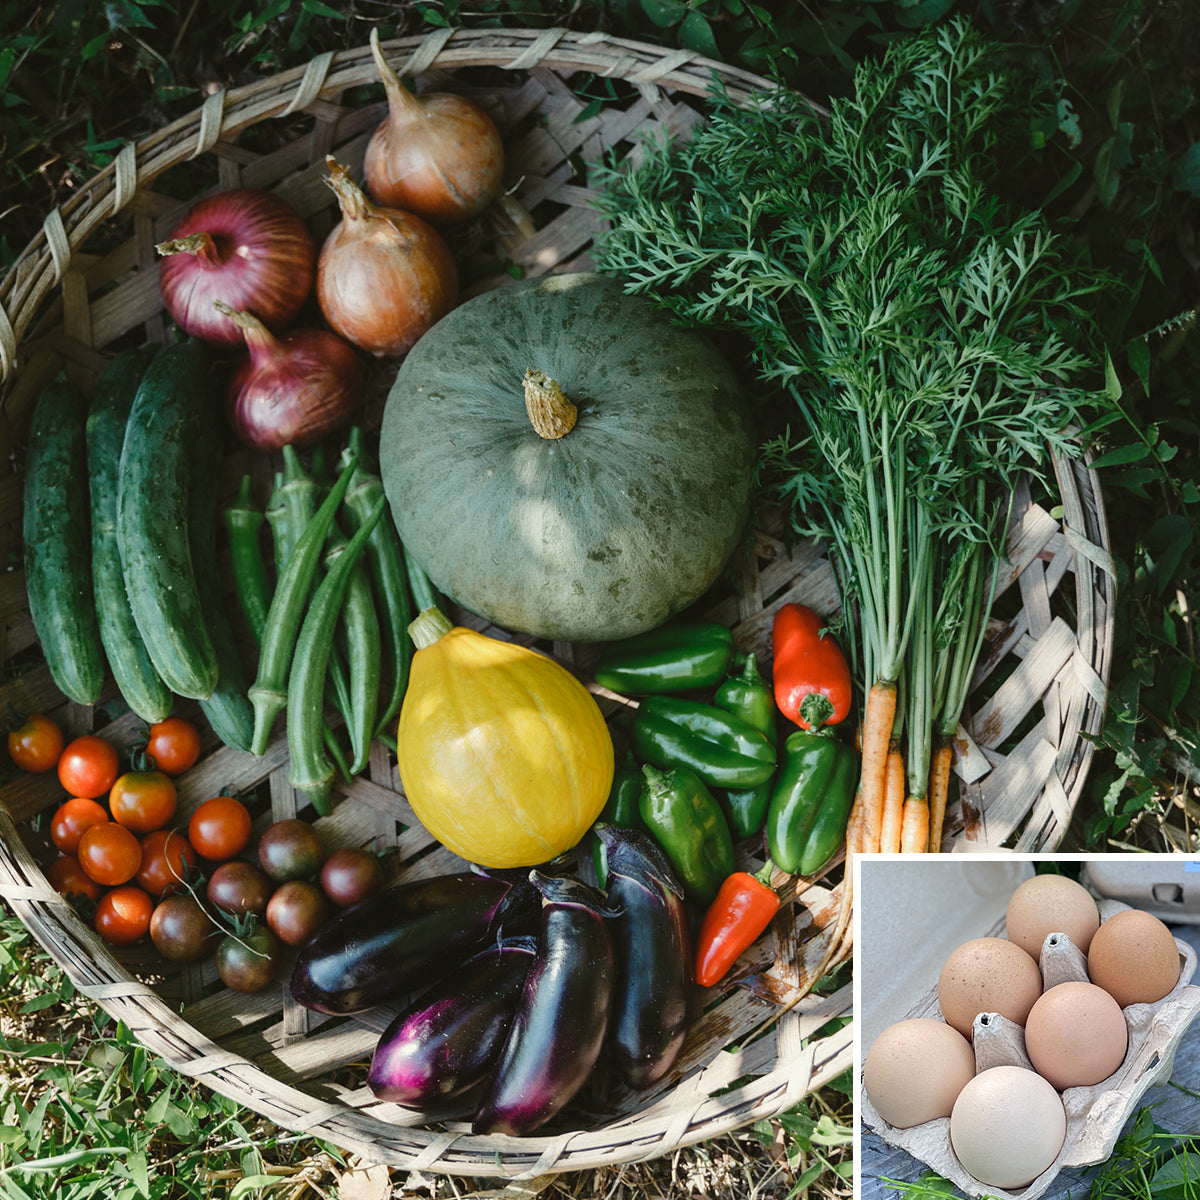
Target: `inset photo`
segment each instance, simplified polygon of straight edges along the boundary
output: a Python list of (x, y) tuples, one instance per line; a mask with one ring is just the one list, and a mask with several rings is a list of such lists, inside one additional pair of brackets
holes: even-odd
[[(860, 1043), (857, 1064), (858, 1176), (860, 1200), (912, 1200), (933, 1195), (1024, 1200), (1146, 1195), (1200, 1200), (1200, 981), (1195, 977), (1200, 943), (1200, 860), (1168, 855), (1088, 857), (864, 856), (857, 862), (856, 997)], [(1124, 1191), (1130, 1179), (1144, 1180), (1145, 1190)]]

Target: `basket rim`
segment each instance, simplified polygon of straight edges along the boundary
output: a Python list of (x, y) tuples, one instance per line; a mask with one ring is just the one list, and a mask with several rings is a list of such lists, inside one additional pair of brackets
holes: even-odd
[[(379, 81), (369, 45), (316, 55), (309, 63), (257, 81), (213, 93), (198, 108), (138, 140), (127, 142), (112, 161), (45, 217), (41, 230), (28, 242), (0, 283), (0, 385), (15, 374), (21, 340), (52, 290), (70, 269), (73, 252), (106, 220), (116, 216), (131, 202), (140, 187), (169, 168), (210, 150), (221, 139), (262, 121), (301, 112), (356, 86)], [(769, 79), (689, 50), (674, 50), (600, 33), (583, 33), (556, 26), (548, 29), (489, 30), (449, 28), (379, 43), (401, 75), (416, 75), (434, 66), (443, 69), (490, 66), (513, 72), (543, 66), (557, 70), (583, 70), (647, 87), (659, 85), (697, 97), (709, 96), (717, 79), (735, 102), (778, 87)], [(809, 99), (815, 111), (826, 111)]]

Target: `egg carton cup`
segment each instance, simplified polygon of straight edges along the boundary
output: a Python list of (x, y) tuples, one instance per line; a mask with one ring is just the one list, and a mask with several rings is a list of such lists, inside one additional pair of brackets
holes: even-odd
[[(1060, 1093), (1068, 1122), (1063, 1146), (1052, 1165), (1022, 1189), (1008, 1191), (978, 1181), (961, 1166), (950, 1144), (950, 1118), (941, 1118), (902, 1130), (889, 1124), (878, 1113), (860, 1085), (861, 1121), (887, 1144), (902, 1149), (954, 1184), (960, 1191), (971, 1197), (994, 1197), (998, 1200), (1034, 1200), (1043, 1195), (1061, 1170), (1099, 1164), (1110, 1158), (1119, 1135), (1146, 1091), (1171, 1079), (1175, 1053), (1191, 1022), (1200, 1014), (1200, 986), (1191, 984), (1197, 965), (1196, 950), (1176, 937), (1180, 958), (1180, 978), (1174, 989), (1158, 1002), (1129, 1005), (1123, 1010), (1129, 1032), (1129, 1045), (1124, 1061), (1114, 1074), (1095, 1086), (1070, 1088)], [(942, 1019), (935, 988), (930, 989), (921, 1002), (905, 1016)], [(1099, 901), (1102, 921), (1131, 906), (1116, 901)], [(986, 936), (1005, 937), (1005, 922), (1001, 918)]]

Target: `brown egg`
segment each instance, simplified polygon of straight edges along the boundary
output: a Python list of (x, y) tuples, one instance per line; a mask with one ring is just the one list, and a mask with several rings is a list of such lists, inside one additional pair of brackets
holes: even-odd
[(969, 1042), (957, 1031), (944, 1022), (929, 1018), (913, 1018), (891, 1024), (878, 1035), (865, 1055), (863, 1070), (863, 1091), (881, 1117), (895, 1128), (907, 1128), (936, 1118), (949, 1116), (958, 1094), (975, 1073), (975, 1058)]
[(950, 1025), (969, 1038), (976, 1015), (982, 1012), (996, 1012), (1019, 1025), (1024, 1025), (1027, 1015), (1042, 991), (1042, 981), (1038, 965), (1030, 955), (1014, 943), (1003, 938), (983, 937), (968, 941), (956, 949), (945, 962), (938, 980), (938, 999), (942, 1014)]
[(1099, 912), (1095, 900), (1085, 887), (1069, 877), (1055, 874), (1041, 874), (1025, 881), (1017, 887), (1009, 901), (1006, 914), (1006, 931), (1008, 937), (1038, 961), (1046, 937), (1053, 932), (1067, 933), (1074, 945), (1086, 954), (1090, 943), (1100, 924)]
[(1178, 983), (1180, 972), (1180, 954), (1174, 938), (1167, 926), (1157, 917), (1137, 909), (1127, 909), (1116, 913), (1103, 922), (1093, 939), (1088, 954), (1088, 970), (1091, 980), (1111, 994), (1122, 1008), (1135, 1003), (1152, 1003), (1165, 997)]
[(1060, 1091), (1069, 1087), (1094, 1085), (1109, 1077), (1120, 1067), (1128, 1046), (1128, 1030), (1122, 1009), (1105, 990), (1091, 983), (1072, 981), (1052, 987), (1035, 1003), (1026, 1021), (1025, 1032), (1026, 1051), (1036, 1071)]

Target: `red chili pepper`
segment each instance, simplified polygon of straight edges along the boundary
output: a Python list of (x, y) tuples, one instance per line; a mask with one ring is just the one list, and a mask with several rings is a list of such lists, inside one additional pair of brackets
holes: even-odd
[[(779, 897), (762, 878), (739, 870), (727, 876), (704, 916), (696, 943), (694, 976), (697, 983), (706, 988), (716, 985), (745, 950), (751, 946), (768, 925), (780, 907)], [(773, 865), (768, 863), (761, 874), (768, 877)]]
[(841, 723), (849, 713), (852, 694), (851, 674), (844, 654), (832, 635), (822, 634), (823, 620), (808, 607), (795, 603), (786, 603), (777, 610), (773, 624), (773, 685), (776, 702), (782, 714), (804, 730)]

